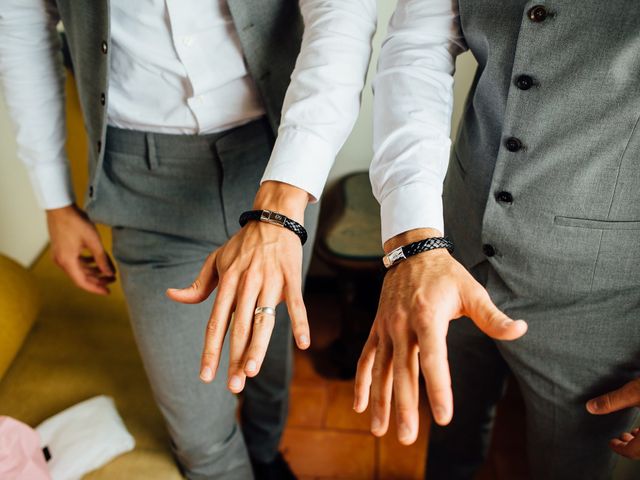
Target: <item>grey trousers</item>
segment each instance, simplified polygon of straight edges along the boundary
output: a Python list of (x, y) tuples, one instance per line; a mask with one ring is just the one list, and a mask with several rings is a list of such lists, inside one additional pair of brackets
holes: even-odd
[(585, 404), (588, 399), (618, 388), (629, 381), (640, 376), (640, 288), (619, 291), (562, 301), (538, 298), (519, 298), (512, 294), (487, 261), (471, 272), (487, 289), (495, 303), (514, 319), (524, 319), (530, 324), (527, 334), (514, 342), (497, 342), (482, 334), (468, 318), (451, 321), (448, 337), (448, 346), (454, 398), (454, 416), (450, 425), (445, 427), (432, 426), (426, 474), (428, 480), (448, 480), (471, 479), (484, 460), (487, 452), (496, 404), (502, 395), (508, 373), (513, 372), (523, 394), (526, 410), (526, 439), (531, 477), (536, 480), (585, 480), (610, 478), (616, 457), (607, 446), (609, 440), (630, 429), (637, 414), (633, 409), (605, 416), (593, 416), (586, 411)]
[[(189, 479), (252, 479), (249, 455), (259, 461), (270, 461), (276, 454), (287, 415), (289, 385), (292, 371), (292, 343), (289, 318), (283, 305), (278, 308), (276, 325), (262, 370), (256, 378), (248, 380), (243, 397), (240, 426), (236, 417), (237, 398), (227, 390), (228, 344), (226, 340), (218, 375), (212, 384), (203, 384), (198, 376), (205, 329), (214, 297), (199, 305), (176, 304), (165, 297), (165, 288), (187, 286), (194, 280), (208, 254), (220, 246), (239, 228), (238, 221), (241, 212), (250, 209), (273, 144), (272, 134), (266, 121), (259, 120), (220, 134), (198, 136), (153, 134), (109, 128), (107, 138), (103, 174), (88, 212), (93, 220), (112, 226), (115, 257), (127, 300), (133, 330), (156, 401), (166, 421), (175, 456)], [(305, 272), (308, 267), (317, 219), (317, 206), (310, 206), (304, 222), (310, 236), (305, 248)]]

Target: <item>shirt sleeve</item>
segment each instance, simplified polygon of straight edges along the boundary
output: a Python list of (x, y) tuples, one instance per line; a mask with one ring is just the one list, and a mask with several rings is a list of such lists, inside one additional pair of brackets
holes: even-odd
[(40, 206), (46, 209), (59, 208), (70, 204), (74, 201), (67, 156), (65, 152), (66, 128), (64, 106), (64, 73), (62, 65), (60, 43), (56, 27), (58, 16), (54, 2), (47, 0), (3, 0), (0, 12), (0, 83), (10, 115), (15, 127), (19, 156), (26, 166)]
[(458, 14), (452, 0), (399, 0), (390, 24), (387, 37), (383, 43), (374, 84), (374, 156), (370, 171), (373, 193), (381, 205), (382, 237), (383, 242), (398, 234), (417, 228), (435, 228), (443, 232), (442, 187), (449, 160), (451, 119), (453, 103), (453, 77), (456, 55), (466, 49), (458, 23)]
[(301, 0), (300, 5), (305, 27), (301, 48), (284, 101), (281, 124), (273, 151), (262, 181), (273, 180), (291, 184), (308, 192), (314, 202), (320, 197), (330, 170), (340, 149), (349, 135), (358, 116), (361, 96), (372, 51), (372, 41), (377, 25), (377, 13), (376, 0)]

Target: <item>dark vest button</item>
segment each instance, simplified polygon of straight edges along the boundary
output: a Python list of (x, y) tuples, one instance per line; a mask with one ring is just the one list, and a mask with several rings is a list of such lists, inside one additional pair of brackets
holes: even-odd
[(101, 151), (102, 144), (101, 141), (97, 141), (97, 150), (99, 154)]
[(101, 51), (103, 54), (107, 54), (108, 50), (108, 45), (106, 41), (103, 41), (101, 44)]
[(106, 97), (104, 93), (101, 93), (100, 97), (100, 101), (101, 105), (103, 105), (104, 106), (106, 102)]
[(485, 256), (490, 257), (491, 257), (495, 256), (496, 252), (494, 247), (492, 245), (488, 244), (484, 244), (483, 246), (482, 244), (482, 250)]
[(533, 22), (538, 23), (545, 21), (548, 16), (548, 11), (544, 6), (540, 5), (536, 5), (528, 11), (528, 15), (529, 19)]
[(497, 201), (510, 204), (513, 203), (513, 197), (511, 193), (505, 191), (501, 191), (496, 194), (496, 199)]
[(519, 139), (514, 137), (510, 137), (505, 141), (505, 145), (507, 149), (511, 152), (517, 152), (523, 148), (523, 144), (522, 143)]
[(523, 90), (527, 90), (531, 88), (534, 84), (534, 82), (533, 78), (527, 75), (520, 75), (516, 80), (516, 84), (519, 89)]
[(95, 187), (91, 186), (89, 188), (89, 197), (91, 197), (91, 199), (94, 195), (94, 188)]

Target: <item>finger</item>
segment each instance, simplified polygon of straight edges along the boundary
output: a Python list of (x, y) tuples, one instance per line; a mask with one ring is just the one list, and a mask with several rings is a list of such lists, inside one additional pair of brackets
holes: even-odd
[(244, 360), (251, 339), (253, 318), (253, 314), (262, 280), (259, 276), (250, 274), (247, 270), (244, 275), (241, 283), (231, 330), (230, 343), (230, 358), (228, 372), (228, 386), (231, 391), (238, 394), (244, 388), (246, 377), (244, 370)]
[(84, 273), (79, 261), (75, 258), (70, 261), (61, 263), (63, 269), (75, 284), (80, 288), (88, 292), (100, 295), (108, 295), (110, 292), (106, 286), (98, 282), (91, 281), (92, 277)]
[[(275, 324), (276, 319), (274, 315), (263, 313), (254, 317), (252, 338), (250, 347), (246, 357), (245, 372), (251, 376), (255, 376), (259, 372), (267, 352), (270, 340)], [(275, 309), (281, 297), (282, 287), (282, 281), (272, 280), (266, 282), (256, 304), (259, 307), (270, 307)]]
[(587, 409), (590, 413), (599, 415), (606, 414), (627, 408), (640, 405), (640, 379), (636, 379), (626, 384), (621, 388), (590, 400), (587, 403)]
[(486, 334), (494, 339), (505, 340), (514, 340), (523, 336), (526, 332), (528, 327), (524, 320), (513, 320), (500, 310), (497, 307), (491, 300), (487, 291), (476, 283), (471, 288), (473, 293), (466, 293), (465, 304), (466, 315), (473, 320), (476, 325)]
[(229, 321), (233, 304), (235, 300), (238, 281), (237, 277), (228, 277), (221, 284), (213, 306), (211, 315), (206, 329), (204, 346), (201, 363), (200, 377), (205, 382), (211, 382), (215, 377), (219, 363), (225, 335)]
[(624, 432), (626, 433), (621, 434), (620, 439), (621, 440), (626, 443), (631, 441), (636, 437), (629, 432)]
[(372, 417), (371, 422), (371, 432), (377, 436), (382, 436), (387, 432), (389, 423), (390, 409), (393, 383), (392, 382), (392, 346), (384, 341), (380, 341), (378, 345), (372, 371), (371, 402), (371, 413)]
[(418, 432), (419, 415), (418, 411), (419, 393), (419, 365), (417, 345), (410, 345), (408, 335), (398, 341), (394, 338), (393, 363), (393, 392), (395, 399), (398, 441), (406, 446), (415, 442)]
[(610, 442), (610, 446), (612, 450), (618, 454), (628, 458), (636, 460), (640, 460), (640, 437), (636, 437), (628, 442), (624, 442), (618, 439), (614, 439)]
[(93, 257), (96, 264), (104, 276), (113, 276), (115, 273), (115, 269), (111, 260), (105, 250), (99, 237), (97, 232), (93, 229), (93, 234), (90, 238), (86, 240), (86, 245)]
[(361, 413), (365, 411), (368, 405), (371, 385), (372, 381), (372, 370), (376, 355), (376, 348), (378, 341), (376, 333), (372, 332), (365, 344), (358, 363), (354, 388), (354, 405), (353, 407), (356, 412)]
[(197, 277), (190, 286), (182, 289), (171, 288), (167, 289), (166, 294), (171, 300), (181, 303), (190, 304), (200, 303), (208, 298), (213, 291), (218, 285), (219, 279), (216, 264), (216, 260), (219, 250), (216, 250), (207, 257)]
[(104, 276), (100, 269), (96, 267), (84, 265), (80, 265), (84, 273), (88, 278), (93, 279), (91, 278), (98, 280), (102, 283), (111, 283), (115, 281), (115, 276)]
[(302, 293), (301, 282), (300, 275), (298, 273), (290, 275), (285, 279), (285, 296), (287, 307), (291, 321), (293, 334), (297, 345), (300, 349), (307, 349), (310, 345), (310, 332), (307, 315)]
[(448, 322), (437, 322), (432, 319), (425, 320), (421, 322), (422, 326), (418, 333), (418, 341), (420, 353), (420, 366), (426, 385), (429, 402), (434, 420), (440, 425), (447, 425), (451, 420), (453, 413), (453, 396), (451, 388), (451, 381), (447, 353), (446, 335), (447, 335)]

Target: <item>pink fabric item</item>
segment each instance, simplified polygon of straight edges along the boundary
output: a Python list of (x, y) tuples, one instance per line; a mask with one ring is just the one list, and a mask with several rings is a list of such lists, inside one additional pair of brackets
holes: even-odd
[(29, 426), (10, 417), (0, 415), (0, 478), (16, 480), (51, 480), (46, 461), (43, 454), (38, 433)]

